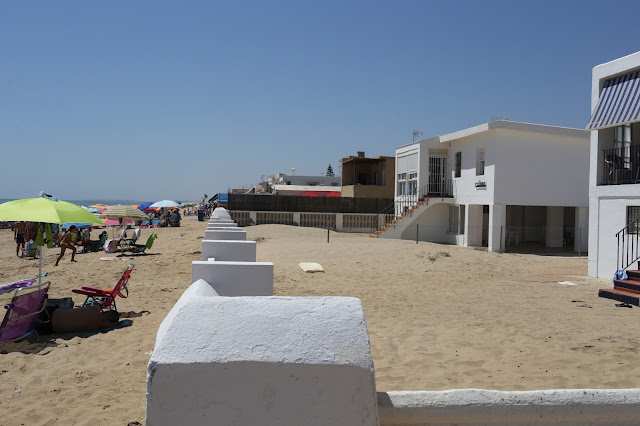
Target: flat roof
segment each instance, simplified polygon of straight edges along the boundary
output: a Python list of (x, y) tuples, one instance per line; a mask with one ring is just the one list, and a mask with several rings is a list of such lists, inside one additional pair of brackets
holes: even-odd
[(391, 156), (385, 156), (367, 157), (349, 156), (341, 159), (340, 162), (343, 163), (356, 160), (363, 162), (377, 162), (381, 160), (391, 159), (395, 159), (395, 157)]
[(497, 129), (506, 129), (568, 136), (589, 138), (589, 132), (583, 129), (546, 125), (505, 120), (496, 120), (498, 121), (489, 122), (454, 132), (428, 138), (399, 146), (397, 148), (407, 147), (421, 142), (436, 141), (441, 143), (445, 143)]

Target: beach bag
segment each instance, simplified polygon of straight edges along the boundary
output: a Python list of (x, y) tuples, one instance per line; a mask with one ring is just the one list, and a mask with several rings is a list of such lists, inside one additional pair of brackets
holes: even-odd
[(116, 252), (118, 243), (118, 240), (114, 239), (110, 239), (105, 242), (104, 247), (104, 251), (107, 253), (112, 253)]
[(615, 288), (615, 281), (618, 280), (624, 280), (628, 279), (628, 275), (627, 275), (625, 270), (621, 269), (614, 273), (613, 282), (613, 288)]

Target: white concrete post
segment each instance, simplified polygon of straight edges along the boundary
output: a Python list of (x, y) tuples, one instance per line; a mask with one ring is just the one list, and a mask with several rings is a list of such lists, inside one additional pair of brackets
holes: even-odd
[(202, 279), (211, 285), (220, 296), (273, 296), (273, 263), (269, 262), (246, 262), (194, 261), (192, 264), (192, 283)]
[(255, 211), (250, 211), (249, 215), (250, 219), (250, 222), (252, 219), (254, 225), (257, 224), (257, 212)]
[(343, 230), (344, 213), (336, 213), (336, 231), (338, 232), (342, 232)]
[[(218, 229), (207, 229), (205, 232), (205, 240), (235, 240), (246, 241), (246, 232), (240, 228), (234, 228), (239, 230), (237, 231), (226, 230)], [(234, 229), (233, 227), (229, 229)]]
[(299, 225), (300, 227), (300, 212), (293, 212), (293, 222)]
[(552, 206), (548, 206), (547, 209), (546, 247), (562, 247), (564, 238), (563, 237), (564, 211), (564, 207)]
[(210, 258), (214, 258), (219, 261), (256, 262), (256, 241), (250, 241), (216, 240), (202, 240), (201, 260), (205, 261)]
[(360, 299), (338, 297), (223, 297), (207, 295), (201, 280), (193, 291), (186, 291), (160, 326), (147, 374), (147, 425), (281, 425), (285, 426), (378, 425), (374, 370), (365, 320)]
[(489, 224), (488, 247), (488, 251), (496, 252), (500, 252), (504, 249), (506, 234), (506, 205), (498, 204), (491, 204), (489, 211)]
[[(576, 207), (575, 212), (575, 222), (576, 226), (575, 233), (575, 239), (574, 243), (576, 252), (580, 251), (584, 254), (588, 251), (589, 229), (589, 211), (588, 207)], [(579, 248), (578, 244), (582, 244)]]
[(465, 218), (466, 246), (482, 246), (482, 233), (483, 211), (483, 205), (467, 204), (465, 207), (466, 213)]

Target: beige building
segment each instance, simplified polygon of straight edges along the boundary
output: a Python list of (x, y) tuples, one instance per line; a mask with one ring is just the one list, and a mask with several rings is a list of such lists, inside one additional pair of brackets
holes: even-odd
[(379, 156), (371, 158), (365, 157), (365, 152), (358, 152), (356, 156), (349, 156), (341, 159), (342, 193), (342, 197), (355, 198), (394, 198), (395, 157), (383, 156)]

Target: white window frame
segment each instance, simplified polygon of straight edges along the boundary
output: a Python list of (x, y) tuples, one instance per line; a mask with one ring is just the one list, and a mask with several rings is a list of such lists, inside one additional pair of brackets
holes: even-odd
[(398, 181), (397, 194), (398, 196), (405, 195), (406, 195), (407, 189), (407, 173), (400, 173), (396, 176), (398, 176)]
[(448, 229), (447, 233), (451, 234), (460, 235), (464, 235), (465, 221), (465, 205), (449, 205), (449, 220)]
[(485, 174), (485, 152), (484, 148), (478, 148), (477, 153), (476, 176), (481, 176)]
[(412, 171), (414, 172), (409, 172), (407, 175), (407, 194), (410, 195), (417, 195), (417, 189), (418, 175), (417, 171)]

